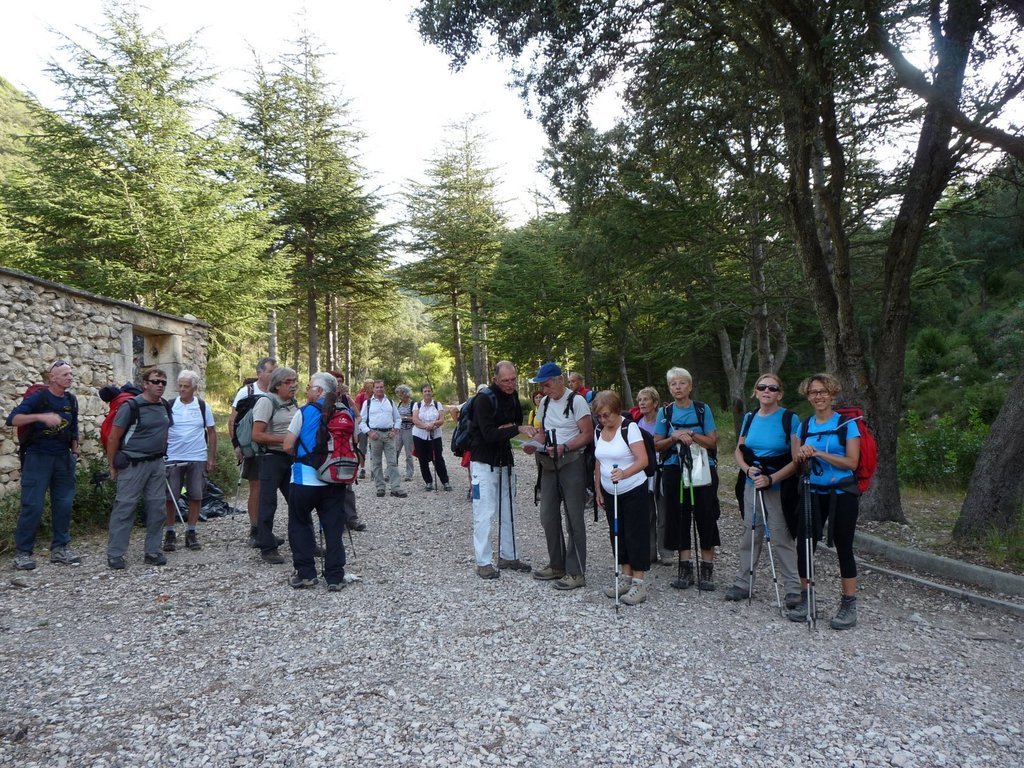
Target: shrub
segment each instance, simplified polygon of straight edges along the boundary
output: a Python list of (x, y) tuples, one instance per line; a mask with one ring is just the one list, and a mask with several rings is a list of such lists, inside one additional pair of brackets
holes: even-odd
[(979, 452), (988, 432), (988, 427), (981, 419), (976, 409), (971, 407), (964, 425), (958, 426), (951, 413), (944, 414), (931, 424), (925, 424), (920, 415), (912, 411), (907, 413), (903, 430), (898, 444), (897, 467), (901, 481), (912, 486), (931, 486), (965, 488), (968, 482)]

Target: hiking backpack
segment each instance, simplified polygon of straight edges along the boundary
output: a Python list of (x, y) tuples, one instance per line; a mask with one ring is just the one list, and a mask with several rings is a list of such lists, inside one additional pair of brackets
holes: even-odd
[[(878, 458), (877, 443), (864, 418), (863, 410), (856, 406), (839, 406), (834, 409), (839, 415), (839, 422), (836, 429), (823, 432), (816, 432), (815, 435), (836, 434), (841, 444), (845, 448), (847, 437), (847, 429), (846, 425), (853, 421), (859, 421), (858, 428), (860, 432), (860, 454), (857, 467), (854, 471), (854, 476), (860, 493), (864, 493), (870, 486), (871, 480), (877, 468)], [(808, 436), (810, 419), (814, 417), (808, 417), (802, 424), (800, 432), (801, 443), (805, 443)]]
[[(656, 476), (658, 469), (658, 457), (655, 449), (653, 436), (637, 424), (639, 430), (642, 438), (647, 457), (647, 464), (644, 471), (645, 476), (649, 478)], [(626, 445), (629, 446), (628, 435), (628, 427), (630, 423), (636, 423), (628, 413), (623, 413), (620, 430), (622, 438)], [(599, 439), (604, 425), (600, 425), (596, 427), (594, 444)]]
[[(239, 400), (235, 407), (236, 415), (234, 430), (233, 445), (239, 448), (244, 458), (252, 458), (263, 453), (263, 447), (252, 441), (253, 424), (253, 411), (256, 403), (260, 398), (269, 396), (262, 393), (255, 392), (253, 383), (249, 383), (247, 387), (247, 393), (245, 397)], [(271, 419), (279, 407), (275, 399)]]
[[(204, 438), (207, 445), (209, 444), (209, 434), (207, 430), (208, 428), (205, 421), (206, 417), (206, 410), (207, 406), (204, 400), (196, 394), (195, 398), (198, 402)], [(173, 406), (180, 398), (176, 397), (169, 401), (171, 410), (173, 410)]]
[[(136, 425), (138, 421), (141, 406), (133, 396), (123, 402), (129, 409), (129, 419), (122, 436), (120, 446), (122, 448), (127, 444), (134, 433)], [(162, 405), (167, 414), (168, 420), (168, 428), (173, 425), (173, 417), (170, 402), (161, 397), (157, 403), (146, 403), (147, 406)]]
[(106, 451), (111, 430), (114, 424), (117, 412), (124, 403), (132, 399), (142, 392), (135, 388), (125, 384), (126, 388), (121, 389), (109, 403), (108, 412), (101, 425), (100, 432), (100, 438), (104, 451)]
[[(27, 450), (34, 440), (37, 433), (36, 423), (34, 422), (15, 427), (19, 445), (18, 453), (20, 463), (23, 467)], [(21, 398), (24, 401), (42, 391), (48, 389), (46, 385), (37, 383), (28, 386)], [(67, 392), (71, 405), (73, 418), (77, 417), (78, 411), (77, 399), (74, 394)], [(36, 405), (30, 413), (42, 413)], [(46, 403), (45, 396), (40, 395), (40, 403)], [(70, 429), (68, 435), (68, 442), (70, 446)]]
[[(310, 450), (298, 439), (303, 452), (296, 460), (314, 468), (319, 479), (329, 484), (348, 484), (354, 482), (359, 468), (359, 461), (352, 445), (352, 438), (355, 428), (354, 418), (349, 408), (339, 400), (333, 407), (326, 403), (322, 406), (315, 404), (308, 404), (302, 407), (304, 416), (315, 407), (320, 417), (315, 446)], [(330, 407), (330, 413), (325, 413)]]
[(489, 387), (484, 387), (466, 401), (460, 409), (457, 424), (452, 436), (450, 448), (454, 455), (461, 458), (469, 446), (472, 435), (474, 424), (472, 417), (473, 406), (478, 395), (483, 394), (489, 398), (496, 411), (497, 407), (497, 398)]
[[(698, 426), (704, 433), (705, 413), (705, 404), (695, 399), (691, 399), (691, 403), (697, 419), (697, 424), (693, 425), (673, 425), (671, 419), (674, 402), (667, 403), (662, 409), (663, 416), (669, 427), (670, 435), (673, 426), (679, 426), (679, 428), (688, 428), (694, 426)], [(666, 461), (670, 457), (673, 452), (671, 448), (661, 453), (660, 458), (662, 462)], [(713, 460), (717, 459), (717, 449), (707, 449), (709, 458)]]

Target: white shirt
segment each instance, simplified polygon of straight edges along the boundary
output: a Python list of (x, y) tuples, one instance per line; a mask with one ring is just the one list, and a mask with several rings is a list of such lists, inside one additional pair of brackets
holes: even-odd
[[(556, 431), (556, 440), (559, 445), (564, 445), (581, 433), (578, 423), (580, 419), (591, 415), (590, 408), (583, 396), (576, 395), (573, 399), (573, 405), (568, 415), (564, 415), (567, 399), (574, 393), (567, 387), (559, 400), (547, 397), (542, 400), (538, 418), (542, 420), (544, 430), (549, 431), (553, 429)], [(545, 402), (547, 402), (547, 409), (545, 414)]]
[[(435, 399), (428, 404), (421, 402), (416, 405), (413, 412), (414, 416), (420, 420), (428, 423), (436, 421), (444, 411), (444, 406), (439, 405)], [(425, 440), (431, 440), (442, 435), (442, 431), (440, 427), (433, 430), (428, 430), (413, 426), (413, 436)]]
[(359, 431), (366, 434), (372, 431), (381, 431), (386, 432), (392, 429), (399, 429), (401, 417), (397, 408), (388, 398), (378, 399), (372, 396), (363, 404), (362, 413), (362, 420), (359, 425)]
[(619, 481), (617, 487), (611, 482), (610, 474), (615, 465), (625, 471), (637, 460), (631, 450), (631, 446), (644, 440), (636, 423), (630, 422), (627, 428), (628, 446), (623, 440), (620, 426), (614, 429), (614, 437), (610, 440), (604, 440), (608, 435), (608, 428), (603, 429), (600, 437), (595, 436), (595, 457), (600, 464), (602, 490), (609, 495), (616, 493), (622, 494), (646, 483), (648, 478), (643, 470)]
[(167, 448), (167, 460), (171, 462), (182, 461), (206, 461), (208, 457), (208, 449), (205, 436), (206, 428), (214, 426), (215, 422), (210, 404), (206, 403), (205, 422), (202, 416), (199, 405), (198, 396), (194, 396), (191, 402), (186, 404), (176, 397), (172, 404), (173, 423), (168, 431)]
[[(245, 385), (239, 389), (232, 401), (232, 408), (236, 408), (241, 399), (249, 396), (249, 385)], [(260, 386), (258, 380), (252, 384), (252, 386), (254, 395), (270, 395), (269, 391), (264, 391)]]

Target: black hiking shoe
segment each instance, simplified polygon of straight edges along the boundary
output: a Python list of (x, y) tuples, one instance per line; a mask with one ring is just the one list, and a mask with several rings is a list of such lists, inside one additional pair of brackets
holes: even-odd
[(165, 533), (162, 549), (165, 552), (174, 552), (177, 548), (176, 532), (173, 530), (167, 530)]
[(701, 561), (699, 567), (700, 575), (698, 585), (698, 590), (703, 591), (714, 591), (715, 587), (713, 579), (713, 574), (714, 568), (712, 562)]
[(690, 588), (694, 585), (693, 563), (689, 561), (680, 562), (677, 578), (670, 583), (671, 587), (682, 590)]
[(282, 564), (286, 561), (276, 548), (260, 553), (263, 561), (269, 564)]
[(188, 530), (185, 534), (185, 545), (188, 550), (200, 550), (202, 547), (198, 540), (196, 530)]
[(167, 564), (167, 559), (163, 554), (158, 552), (159, 553), (146, 553), (144, 556), (144, 563), (147, 565), (162, 566)]
[(835, 630), (842, 630), (851, 629), (857, 625), (857, 597), (843, 595), (837, 613), (830, 623), (830, 627)]

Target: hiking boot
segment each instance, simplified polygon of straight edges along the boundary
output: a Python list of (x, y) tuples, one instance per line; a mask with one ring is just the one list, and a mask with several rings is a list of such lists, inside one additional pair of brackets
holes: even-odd
[(500, 576), (499, 571), (492, 566), (494, 565), (489, 564), (476, 567), (476, 575), (481, 578), (487, 580), (496, 579)]
[(648, 589), (646, 580), (642, 580), (637, 582), (632, 583), (630, 589), (625, 595), (621, 597), (621, 602), (627, 605), (635, 606), (646, 601), (648, 596)]
[(314, 548), (314, 557), (323, 558), (325, 555), (325, 549), (317, 543)]
[(126, 569), (126, 562), (124, 557), (108, 557), (107, 562), (108, 568), (114, 570), (121, 570)]
[(425, 486), (425, 491), (430, 492), (434, 490), (434, 487), (433, 483), (426, 483)]
[(693, 564), (690, 560), (679, 563), (679, 569), (677, 577), (669, 584), (674, 588), (683, 590), (692, 587), (694, 583)]
[(808, 594), (806, 590), (802, 590), (797, 605), (787, 614), (787, 618), (791, 621), (796, 622), (806, 622), (808, 617), (807, 604)]
[(391, 490), (390, 494), (392, 497), (403, 498), (407, 498), (407, 492), (401, 489)]
[(521, 572), (529, 572), (532, 570), (531, 566), (518, 559), (510, 560), (502, 558), (499, 558), (498, 563), (498, 568), (501, 570), (511, 570)]
[(261, 553), (261, 557), (263, 561), (269, 564), (283, 564), (285, 561), (284, 557), (279, 553), (278, 549), (274, 548), (275, 549), (268, 550)]
[(314, 576), (314, 577), (308, 579), (304, 579), (298, 576), (296, 572), (288, 580), (288, 585), (295, 589), (314, 588), (318, 583), (318, 578)]
[(747, 589), (733, 585), (727, 589), (724, 596), (726, 601), (739, 601), (749, 599), (749, 593)]
[(795, 593), (787, 593), (784, 598), (784, 602), (786, 610), (791, 610), (797, 607), (803, 598), (801, 594), (797, 592)]
[(444, 483), (443, 486), (444, 491), (449, 492), (451, 492), (453, 489), (450, 483)]
[(703, 591), (714, 591), (715, 587), (713, 579), (713, 572), (714, 568), (712, 562), (700, 561), (700, 575), (698, 585), (698, 590)]
[(327, 592), (339, 592), (347, 586), (347, 585), (344, 581), (336, 583), (329, 583), (327, 586)]
[(359, 469), (359, 479), (365, 479), (366, 477), (366, 473), (364, 468)]
[(630, 591), (632, 584), (632, 579), (630, 576), (620, 575), (615, 583), (604, 588), (604, 594), (609, 598), (621, 597)]
[(14, 569), (19, 570), (32, 570), (36, 568), (36, 562), (31, 553), (28, 552), (18, 551), (14, 558), (13, 565)]
[(367, 525), (358, 518), (355, 518), (348, 523), (349, 529), (359, 532), (365, 531), (367, 529)]
[(144, 562), (146, 565), (161, 566), (166, 565), (167, 559), (163, 554), (158, 552), (159, 553), (146, 553), (144, 556)]
[(200, 550), (202, 547), (198, 540), (196, 530), (187, 530), (185, 536), (185, 545), (188, 550)]
[(830, 622), (830, 627), (835, 630), (842, 630), (851, 629), (857, 625), (857, 596), (852, 596), (842, 595), (840, 605), (835, 617)]
[(562, 578), (565, 574), (564, 570), (553, 569), (550, 565), (543, 568), (544, 569), (534, 570), (532, 575), (535, 580), (552, 581)]
[(173, 530), (167, 530), (165, 533), (162, 549), (165, 552), (173, 552), (177, 550), (176, 537), (176, 532)]
[(376, 494), (377, 497), (383, 497), (386, 495), (386, 491), (383, 489), (377, 489)]
[(69, 546), (59, 546), (51, 549), (49, 558), (51, 563), (69, 565), (81, 564), (81, 557), (74, 553)]
[(584, 587), (586, 583), (585, 575), (581, 574), (577, 575), (566, 574), (560, 579), (551, 584), (556, 590), (566, 591)]

